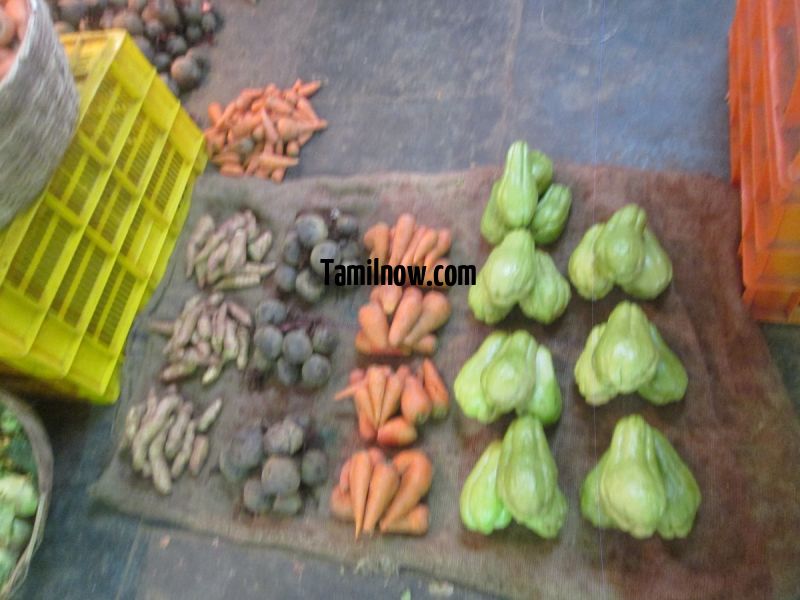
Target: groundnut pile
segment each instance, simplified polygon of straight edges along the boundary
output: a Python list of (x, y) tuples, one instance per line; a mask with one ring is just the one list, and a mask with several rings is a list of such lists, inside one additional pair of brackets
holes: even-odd
[(116, 28), (126, 29), (134, 39), (142, 52), (156, 68), (165, 82), (176, 95), (191, 90), (198, 86), (207, 73), (210, 65), (206, 48), (200, 45), (213, 41), (213, 37), (221, 25), (221, 19), (209, 0), (48, 0), (57, 31), (62, 34), (80, 30), (100, 30)]

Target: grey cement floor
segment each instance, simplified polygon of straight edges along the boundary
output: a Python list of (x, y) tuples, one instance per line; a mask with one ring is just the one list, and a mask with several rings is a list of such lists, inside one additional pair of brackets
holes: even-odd
[[(314, 102), (331, 127), (304, 149), (301, 166), (289, 178), (325, 174), (345, 175), (390, 170), (444, 171), (501, 162), (508, 143), (522, 137), (557, 158), (586, 163), (614, 163), (654, 169), (684, 169), (728, 177), (726, 36), (733, 12), (734, 0), (503, 0), (491, 2), (459, 0), (264, 0), (256, 7), (245, 0), (217, 0), (227, 19), (212, 56), (213, 72), (205, 85), (188, 99), (189, 110), (202, 116), (209, 100), (229, 101), (242, 87), (274, 81), (287, 86), (297, 77), (322, 79), (327, 83)], [(399, 598), (407, 588), (415, 599), (435, 596), (443, 590), (436, 582), (407, 573), (392, 578), (354, 576), (349, 569), (272, 550), (239, 546), (221, 540), (162, 528), (97, 508), (88, 501), (87, 488), (99, 475), (112, 450), (110, 435), (113, 410), (69, 405), (41, 405), (56, 457), (54, 500), (43, 545), (36, 556), (21, 598), (70, 599), (330, 598), (373, 597)], [(800, 398), (800, 328), (765, 327), (770, 346), (796, 403)], [(453, 598), (477, 597), (456, 588)]]

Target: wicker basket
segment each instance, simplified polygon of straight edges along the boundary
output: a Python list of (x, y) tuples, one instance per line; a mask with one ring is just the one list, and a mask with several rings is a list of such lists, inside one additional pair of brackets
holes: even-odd
[(44, 535), (44, 527), (49, 506), (52, 489), (53, 465), (53, 459), (51, 447), (45, 430), (39, 419), (29, 406), (21, 401), (16, 399), (4, 391), (0, 389), (0, 404), (9, 409), (16, 415), (30, 442), (37, 470), (39, 502), (33, 525), (31, 537), (9, 578), (0, 589), (0, 599), (7, 599), (20, 588), (26, 577), (31, 560)]
[(77, 119), (79, 98), (66, 56), (53, 27), (48, 8), (42, 0), (29, 0), (30, 13), (27, 28), (14, 64), (0, 84), (0, 228), (4, 227), (15, 215), (37, 198), (58, 165), (74, 133)]

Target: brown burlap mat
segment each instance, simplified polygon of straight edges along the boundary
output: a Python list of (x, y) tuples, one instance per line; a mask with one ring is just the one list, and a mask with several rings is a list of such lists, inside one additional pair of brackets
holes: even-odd
[[(683, 403), (656, 409), (635, 396), (619, 398), (594, 411), (579, 397), (571, 370), (593, 323), (604, 320), (622, 296), (617, 292), (593, 305), (574, 296), (564, 317), (548, 328), (514, 316), (502, 324), (504, 328), (524, 327), (552, 349), (565, 402), (562, 420), (548, 433), (562, 488), (569, 501), (569, 517), (557, 540), (547, 541), (516, 525), (487, 538), (463, 530), (458, 515), (458, 497), (463, 480), (488, 441), (502, 435), (507, 420), (486, 428), (464, 418), (456, 405), (445, 423), (425, 425), (420, 444), (431, 456), (437, 470), (429, 500), (433, 517), (429, 534), (421, 539), (382, 537), (354, 542), (352, 528), (329, 519), (326, 502), (297, 519), (251, 518), (234, 507), (234, 494), (212, 468), (220, 446), (233, 430), (248, 420), (297, 410), (311, 413), (327, 446), (335, 476), (344, 456), (359, 446), (351, 407), (330, 399), (359, 360), (352, 351), (356, 309), (368, 297), (365, 289), (335, 294), (313, 310), (338, 324), (343, 339), (330, 386), (313, 396), (269, 388), (259, 395), (247, 392), (236, 371), (229, 369), (212, 390), (202, 390), (196, 381), (183, 386), (184, 393), (201, 406), (223, 392), (228, 402), (212, 438), (211, 462), (199, 479), (182, 478), (169, 498), (159, 497), (147, 483), (133, 476), (127, 463), (115, 456), (94, 489), (97, 497), (122, 511), (243, 541), (272, 545), (347, 562), (378, 558), (493, 593), (518, 597), (565, 597), (733, 598), (795, 595), (800, 586), (800, 427), (758, 329), (741, 305), (736, 251), (739, 226), (737, 193), (722, 181), (695, 175), (645, 172), (618, 168), (559, 165), (556, 180), (571, 185), (575, 201), (567, 232), (552, 250), (557, 265), (565, 273), (569, 255), (588, 226), (630, 200), (646, 207), (653, 228), (674, 261), (675, 280), (667, 293), (644, 308), (689, 370), (690, 385)], [(281, 232), (302, 207), (336, 205), (356, 211), (367, 225), (381, 219), (389, 221), (402, 211), (413, 211), (424, 224), (452, 227), (455, 241), (451, 257), (455, 263), (483, 264), (489, 247), (479, 237), (479, 221), (496, 168), (441, 175), (390, 174), (338, 179), (311, 179), (279, 186), (207, 176), (199, 180), (187, 228), (206, 210), (219, 217), (246, 205)], [(579, 516), (579, 485), (606, 446), (617, 419), (636, 411), (666, 434), (695, 474), (704, 496), (693, 531), (687, 539), (637, 541), (616, 531), (599, 532)], [(145, 334), (143, 324), (148, 315), (171, 318), (195, 289), (182, 275), (184, 237), (179, 243), (166, 279), (131, 335), (118, 416), (120, 420), (131, 402), (142, 400), (160, 365), (161, 340)], [(443, 332), (436, 360), (449, 382), (490, 329), (475, 322), (466, 307), (466, 287), (450, 291), (455, 313)], [(239, 295), (252, 309), (263, 291)]]

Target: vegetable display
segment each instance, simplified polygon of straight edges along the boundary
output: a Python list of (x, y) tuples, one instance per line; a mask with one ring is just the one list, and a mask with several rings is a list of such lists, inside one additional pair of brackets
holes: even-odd
[(537, 344), (535, 338), (526, 331), (519, 330), (512, 333), (496, 331), (487, 336), (477, 351), (465, 362), (455, 380), (453, 386), (455, 398), (465, 415), (484, 423), (491, 423), (504, 414), (514, 410), (519, 415), (527, 414), (536, 417), (545, 425), (555, 423), (560, 416), (562, 408), (562, 398), (553, 366), (551, 352), (543, 345)]
[(653, 299), (666, 289), (672, 278), (672, 263), (648, 225), (646, 212), (636, 204), (629, 204), (615, 212), (606, 223), (598, 223), (589, 228), (570, 257), (568, 269), (570, 279), (580, 295), (588, 300), (598, 300), (607, 295), (616, 283), (626, 292), (637, 299)]
[(39, 504), (39, 494), (36, 483), (37, 471), (31, 444), (14, 412), (3, 406), (0, 410), (0, 583), (7, 581), (15, 567), (21, 554), (28, 544), (33, 530), (33, 523)]
[(637, 538), (646, 538), (658, 533), (663, 539), (685, 538), (691, 530), (701, 499), (701, 493), (692, 473), (665, 437), (638, 415), (631, 415), (623, 418), (616, 424), (610, 446), (586, 478), (581, 489), (581, 512), (595, 527), (620, 529)]
[(243, 90), (238, 97), (223, 108), (218, 102), (211, 103), (208, 108), (210, 127), (205, 130), (206, 146), (211, 162), (219, 167), (221, 174), (234, 177), (254, 176), (280, 183), (285, 176), (287, 169), (297, 165), (301, 148), (310, 140), (314, 133), (327, 128), (327, 121), (320, 119), (314, 110), (309, 99), (322, 86), (320, 81), (304, 82), (298, 78), (291, 88), (280, 90), (273, 82), (263, 88), (248, 88)]
[(366, 370), (356, 369), (350, 373), (349, 385), (334, 396), (334, 400), (352, 398), (356, 410), (360, 437), (367, 442), (377, 441), (380, 446), (397, 447), (410, 445), (418, 438), (417, 427), (425, 423), (429, 418), (440, 419), (445, 417), (449, 408), (449, 393), (441, 376), (430, 359), (425, 359), (415, 375), (405, 364), (394, 371), (387, 365), (371, 365)]
[(248, 310), (232, 300), (226, 300), (220, 291), (207, 296), (198, 293), (186, 302), (180, 315), (173, 321), (149, 321), (150, 331), (170, 337), (163, 350), (169, 364), (161, 371), (160, 378), (163, 383), (171, 383), (193, 376), (199, 369), (203, 369), (202, 382), (206, 386), (217, 380), (228, 363), (233, 361), (239, 371), (245, 370), (249, 359), (251, 330), (254, 321)]
[(420, 450), (405, 450), (400, 452), (390, 461), (376, 448), (355, 452), (341, 468), (338, 484), (334, 488), (330, 497), (331, 515), (340, 520), (354, 523), (356, 540), (363, 533), (371, 535), (377, 530), (384, 534), (425, 535), (429, 526), (429, 509), (421, 501), (430, 489), (433, 477), (433, 467), (428, 457)]
[(170, 495), (174, 481), (178, 480), (187, 469), (193, 477), (197, 477), (205, 464), (209, 451), (208, 433), (223, 408), (223, 400), (218, 398), (206, 406), (202, 412), (195, 414), (195, 407), (193, 403), (182, 398), (172, 386), (161, 399), (152, 387), (145, 401), (131, 407), (126, 416), (120, 450), (129, 453), (133, 471), (152, 481), (154, 487), (161, 495)]
[(513, 420), (502, 441), (495, 441), (488, 446), (465, 481), (460, 498), (460, 512), (462, 521), (468, 529), (487, 535), (493, 531), (507, 527), (512, 519), (544, 538), (555, 538), (566, 520), (567, 505), (565, 497), (558, 487), (558, 471), (549, 449), (541, 423), (534, 417), (527, 415)]
[(199, 288), (213, 286), (217, 290), (238, 289), (260, 285), (262, 279), (276, 270), (276, 263), (263, 263), (272, 245), (272, 231), (260, 228), (252, 211), (246, 210), (234, 214), (218, 226), (210, 215), (203, 215), (196, 223), (187, 243), (185, 257), (187, 278), (195, 276)]
[(540, 151), (530, 151), (527, 142), (517, 141), (508, 148), (503, 174), (493, 185), (489, 201), (484, 211), (480, 226), (483, 237), (493, 245), (499, 244), (510, 232), (520, 229), (530, 230), (536, 243), (544, 245), (554, 242), (561, 234), (568, 218), (572, 200), (569, 187), (552, 183), (553, 167), (552, 160)]
[(315, 493), (325, 482), (328, 476), (328, 463), (326, 454), (320, 449), (312, 447), (309, 420), (301, 417), (290, 416), (264, 427), (261, 423), (247, 425), (237, 430), (220, 451), (219, 468), (227, 482), (241, 488), (241, 501), (246, 511), (255, 515), (271, 514), (287, 516), (294, 515), (301, 511), (307, 498)]
[(262, 384), (271, 374), (284, 387), (299, 385), (307, 389), (314, 389), (324, 386), (328, 381), (332, 373), (331, 358), (338, 344), (338, 335), (333, 328), (319, 321), (304, 321), (290, 318), (288, 309), (283, 302), (275, 298), (267, 298), (255, 310), (256, 329), (252, 339), (254, 348), (250, 364), (251, 372)]
[(379, 265), (425, 267), (426, 273), (425, 284), (433, 281), (434, 270), (437, 265), (446, 266), (450, 264), (445, 257), (451, 248), (452, 238), (450, 229), (444, 228), (437, 229), (418, 224), (415, 217), (411, 213), (402, 213), (392, 227), (384, 222), (379, 222), (366, 231), (363, 237), (363, 242), (373, 262), (377, 261)]
[(28, 0), (0, 0), (0, 81), (2, 81), (13, 65), (27, 28), (29, 13)]
[(638, 305), (628, 302), (621, 302), (612, 311), (606, 323), (597, 325), (591, 330), (584, 349), (575, 364), (574, 373), (580, 392), (591, 406), (605, 404), (618, 394), (638, 393), (653, 404), (660, 405), (681, 400), (687, 390), (688, 376), (680, 360), (668, 347), (657, 330)]
[(207, 44), (213, 42), (215, 34), (221, 26), (221, 19), (210, 0), (103, 0), (47, 0), (58, 34), (89, 30), (126, 29), (144, 55), (161, 75), (162, 79), (176, 95), (196, 88), (207, 74), (210, 64), (207, 52)]
[(533, 236), (528, 230), (513, 230), (491, 252), (486, 262), (479, 272), (475, 285), (470, 288), (468, 298), (469, 305), (476, 319), (489, 324), (495, 324), (507, 316), (514, 306), (518, 304), (523, 313), (528, 317), (546, 324), (552, 322), (564, 313), (571, 297), (570, 285), (560, 273), (549, 255), (536, 249)]
[(274, 277), (275, 285), (280, 293), (286, 296), (294, 294), (307, 303), (314, 304), (323, 299), (326, 289), (325, 281), (326, 267), (331, 273), (336, 265), (355, 265), (361, 262), (362, 248), (358, 240), (359, 225), (355, 215), (336, 209), (326, 211), (320, 210), (308, 211), (298, 214), (292, 226), (286, 234), (281, 251), (281, 263), (278, 267)]
[(440, 328), (449, 320), (451, 313), (451, 303), (445, 294), (436, 290), (423, 293), (418, 287), (403, 287), (385, 285), (374, 288), (370, 296), (370, 301), (358, 310), (358, 320), (360, 329), (356, 335), (355, 342), (356, 350), (361, 354), (381, 356), (408, 356), (414, 353), (431, 356), (436, 350), (438, 341), (434, 332)]

